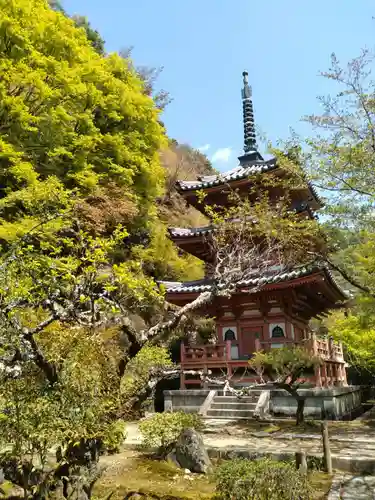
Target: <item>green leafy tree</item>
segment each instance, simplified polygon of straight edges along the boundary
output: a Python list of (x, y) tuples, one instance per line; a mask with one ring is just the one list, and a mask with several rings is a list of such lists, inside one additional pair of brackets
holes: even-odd
[(375, 227), (374, 222), (375, 192), (374, 174), (375, 170), (375, 124), (374, 120), (375, 92), (374, 82), (371, 78), (371, 71), (374, 61), (374, 53), (364, 49), (359, 56), (343, 65), (333, 53), (331, 60), (331, 68), (321, 75), (330, 80), (334, 94), (319, 98), (324, 110), (321, 115), (306, 117), (314, 127), (317, 133), (308, 143), (309, 148), (305, 156), (312, 182), (326, 194), (326, 230), (330, 252), (323, 257), (340, 277), (351, 285), (354, 296), (350, 310), (345, 314), (337, 313), (329, 320), (324, 322), (331, 333), (345, 344), (347, 353), (352, 364), (372, 370), (375, 353), (372, 346), (375, 291), (374, 270)]
[(303, 348), (299, 347), (290, 348), (286, 347), (282, 348), (274, 349), (266, 353), (261, 351), (257, 352), (249, 362), (250, 367), (256, 371), (264, 381), (264, 377), (266, 377), (267, 382), (271, 382), (274, 387), (283, 389), (289, 393), (297, 402), (296, 420), (296, 426), (304, 422), (304, 411), (306, 396), (298, 390), (305, 381), (304, 377), (307, 371), (313, 369), (322, 362), (319, 358), (312, 356), (311, 352)]
[(98, 31), (92, 28), (88, 20), (85, 16), (80, 16), (76, 15), (72, 17), (72, 18), (78, 28), (83, 28), (86, 33), (87, 37), (90, 42), (92, 46), (98, 54), (103, 55), (105, 54), (105, 42), (101, 37)]

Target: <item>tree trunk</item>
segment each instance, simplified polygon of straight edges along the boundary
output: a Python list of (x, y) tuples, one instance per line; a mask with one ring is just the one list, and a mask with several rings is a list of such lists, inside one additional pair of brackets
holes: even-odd
[(300, 395), (297, 399), (297, 404), (296, 421), (296, 425), (300, 425), (301, 424), (304, 422), (304, 412), (305, 402), (305, 398), (301, 398)]

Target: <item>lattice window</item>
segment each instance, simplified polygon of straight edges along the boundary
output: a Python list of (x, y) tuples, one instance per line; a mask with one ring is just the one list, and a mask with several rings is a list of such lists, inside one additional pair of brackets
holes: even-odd
[(233, 330), (229, 329), (225, 331), (225, 336), (224, 340), (227, 341), (232, 341), (236, 340), (235, 332)]
[(283, 328), (282, 328), (279, 326), (275, 326), (272, 330), (272, 338), (276, 338), (285, 337)]

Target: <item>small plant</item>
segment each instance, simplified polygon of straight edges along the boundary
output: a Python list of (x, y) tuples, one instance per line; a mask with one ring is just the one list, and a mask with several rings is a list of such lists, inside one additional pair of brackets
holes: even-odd
[(216, 486), (217, 500), (308, 500), (312, 498), (312, 488), (308, 480), (307, 475), (297, 470), (293, 464), (265, 459), (252, 461), (244, 459), (237, 459), (225, 462), (216, 470)]
[(199, 414), (190, 414), (182, 412), (176, 412), (172, 413), (158, 413), (142, 421), (139, 426), (139, 429), (143, 437), (143, 445), (146, 447), (151, 447), (158, 446), (163, 449), (165, 449), (174, 442), (175, 442), (183, 429), (188, 428), (192, 428), (196, 430), (202, 430), (204, 426), (202, 419)]
[(105, 438), (103, 442), (105, 448), (108, 453), (119, 453), (121, 445), (125, 439), (127, 434), (126, 429), (126, 423), (122, 420), (117, 420), (109, 425), (106, 434)]

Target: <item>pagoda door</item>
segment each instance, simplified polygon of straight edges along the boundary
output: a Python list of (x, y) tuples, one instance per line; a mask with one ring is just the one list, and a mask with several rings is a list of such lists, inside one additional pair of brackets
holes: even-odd
[(263, 335), (263, 326), (257, 327), (245, 327), (241, 329), (240, 350), (240, 354), (241, 358), (247, 358), (251, 356), (255, 351), (255, 339), (258, 338), (262, 341)]

